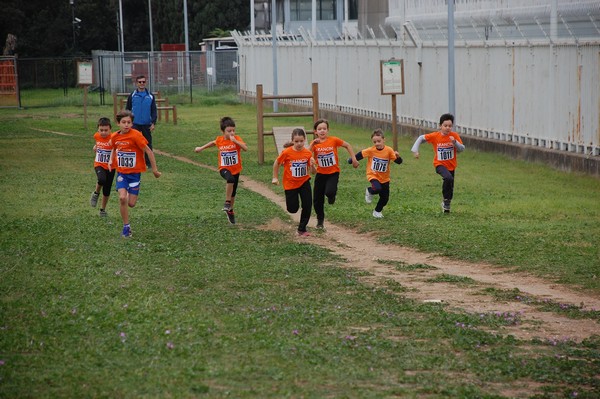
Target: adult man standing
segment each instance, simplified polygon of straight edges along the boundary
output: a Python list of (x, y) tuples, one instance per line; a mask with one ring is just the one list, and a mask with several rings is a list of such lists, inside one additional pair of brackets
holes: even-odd
[[(133, 112), (134, 118), (133, 128), (141, 132), (148, 142), (149, 149), (152, 149), (152, 136), (151, 132), (154, 130), (157, 117), (157, 108), (154, 95), (146, 88), (147, 79), (143, 74), (136, 77), (137, 89), (130, 94), (127, 99), (126, 109)], [(149, 160), (146, 154), (146, 163), (148, 164)]]

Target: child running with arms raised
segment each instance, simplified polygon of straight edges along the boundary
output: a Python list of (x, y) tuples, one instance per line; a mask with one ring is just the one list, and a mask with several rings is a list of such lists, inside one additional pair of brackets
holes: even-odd
[(132, 208), (136, 205), (139, 194), (141, 179), (141, 173), (147, 170), (144, 155), (148, 156), (154, 176), (158, 178), (162, 175), (158, 170), (153, 152), (148, 145), (148, 141), (144, 137), (142, 133), (132, 128), (133, 122), (133, 115), (131, 111), (123, 110), (116, 114), (116, 117), (120, 130), (112, 134), (111, 138), (114, 147), (111, 157), (113, 160), (116, 155), (117, 165), (117, 178), (116, 187), (119, 194), (120, 207), (120, 211), (123, 222), (123, 226), (122, 237), (128, 238), (132, 235), (129, 219), (128, 207)]
[(433, 164), (437, 173), (443, 178), (442, 190), (443, 200), (441, 204), (443, 213), (449, 213), (453, 197), (455, 170), (457, 166), (457, 153), (462, 152), (465, 148), (458, 133), (452, 131), (454, 120), (454, 115), (447, 113), (440, 116), (440, 131), (434, 132), (424, 135), (420, 135), (416, 140), (411, 150), (414, 154), (415, 158), (419, 159), (419, 147), (421, 143), (425, 141), (433, 145), (434, 153), (434, 157)]
[(329, 124), (327, 120), (323, 119), (319, 119), (314, 124), (314, 133), (316, 137), (310, 144), (310, 148), (317, 163), (317, 171), (314, 184), (314, 199), (313, 203), (315, 212), (317, 216), (317, 228), (324, 228), (324, 205), (326, 196), (329, 204), (334, 204), (336, 197), (340, 171), (338, 153), (338, 147), (344, 147), (349, 153), (354, 168), (358, 167), (359, 164), (355, 157), (354, 151), (349, 143), (337, 137), (329, 136)]
[[(403, 161), (398, 152), (385, 144), (385, 138), (382, 129), (377, 129), (371, 134), (371, 139), (374, 145), (356, 153), (356, 160), (359, 161), (364, 158), (368, 158), (366, 169), (367, 180), (371, 183), (371, 186), (366, 188), (365, 195), (365, 200), (368, 204), (372, 203), (373, 195), (379, 195), (379, 199), (372, 214), (374, 218), (383, 218), (382, 210), (389, 200), (390, 172), (390, 163), (393, 162), (400, 165)], [(348, 159), (348, 163), (352, 163), (352, 159)]]
[(195, 148), (196, 154), (207, 148), (215, 146), (218, 148), (219, 172), (222, 178), (226, 180), (226, 189), (225, 202), (222, 210), (226, 213), (229, 223), (235, 224), (234, 204), (242, 165), (241, 150), (247, 151), (248, 147), (241, 137), (235, 134), (235, 123), (233, 119), (229, 117), (223, 117), (220, 121), (220, 127), (222, 135), (200, 147)]
[(113, 146), (111, 138), (111, 123), (109, 118), (103, 117), (98, 120), (97, 131), (94, 135), (95, 143), (93, 149), (95, 153), (94, 167), (97, 178), (96, 187), (90, 198), (90, 205), (96, 208), (101, 189), (103, 196), (101, 202), (101, 207), (98, 214), (103, 217), (107, 216), (106, 208), (110, 195), (115, 173), (116, 164), (114, 159), (110, 169), (108, 164), (111, 157)]
[(304, 130), (300, 128), (293, 129), (291, 137), (291, 143), (286, 143), (285, 148), (274, 162), (272, 183), (278, 185), (279, 166), (283, 166), (283, 186), (285, 191), (286, 205), (288, 212), (292, 213), (296, 213), (301, 206), (302, 210), (298, 227), (298, 235), (303, 236), (309, 236), (307, 229), (307, 225), (310, 219), (312, 207), (312, 196), (309, 173), (315, 173), (315, 162), (310, 151), (305, 146), (306, 138), (306, 134)]

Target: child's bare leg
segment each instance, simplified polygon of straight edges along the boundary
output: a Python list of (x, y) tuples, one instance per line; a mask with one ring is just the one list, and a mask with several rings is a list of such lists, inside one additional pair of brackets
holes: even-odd
[(128, 194), (126, 188), (118, 189), (119, 197), (120, 212), (123, 222), (123, 224), (129, 224), (128, 209)]
[(232, 183), (227, 183), (226, 186), (226, 200), (227, 202), (231, 202), (233, 206), (232, 197), (233, 190), (234, 184)]

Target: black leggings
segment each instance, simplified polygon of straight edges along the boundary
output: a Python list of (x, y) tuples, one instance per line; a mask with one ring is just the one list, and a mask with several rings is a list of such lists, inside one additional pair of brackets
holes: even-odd
[(221, 169), (220, 172), (221, 177), (226, 180), (227, 184), (233, 184), (233, 189), (231, 197), (234, 198), (236, 195), (239, 179), (240, 174), (233, 175), (228, 169)]
[(314, 199), (313, 203), (315, 212), (318, 220), (324, 220), (324, 201), (326, 196), (328, 199), (328, 203), (332, 204), (335, 202), (339, 177), (339, 171), (331, 174), (321, 174), (317, 173), (315, 177), (314, 188)]
[(298, 226), (298, 232), (307, 232), (306, 228), (310, 219), (312, 208), (312, 195), (310, 183), (310, 178), (301, 187), (290, 190), (285, 190), (285, 195), (287, 211), (291, 213), (295, 213), (300, 209), (300, 202), (302, 209), (300, 217), (300, 222)]
[(110, 195), (113, 182), (116, 170), (112, 169), (110, 172), (102, 167), (96, 165), (95, 170), (97, 177), (98, 184), (102, 186), (102, 192), (104, 196), (109, 197)]
[(375, 208), (375, 211), (380, 212), (383, 210), (384, 206), (388, 203), (389, 199), (390, 190), (389, 189), (389, 182), (381, 183), (377, 180), (373, 179), (374, 180), (370, 180), (371, 185), (368, 189), (370, 194), (378, 194), (379, 198), (378, 202)]
[(449, 171), (445, 166), (439, 165), (436, 168), (436, 173), (440, 175), (443, 179), (442, 189), (443, 199), (446, 200), (452, 200), (453, 196), (454, 184), (454, 179), (455, 171)]

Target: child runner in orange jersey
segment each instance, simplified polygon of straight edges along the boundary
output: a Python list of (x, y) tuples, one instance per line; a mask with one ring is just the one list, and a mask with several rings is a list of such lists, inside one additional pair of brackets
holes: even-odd
[(301, 206), (302, 210), (298, 227), (298, 235), (303, 236), (309, 236), (307, 229), (307, 225), (310, 219), (312, 208), (312, 196), (309, 173), (315, 173), (315, 162), (310, 151), (305, 146), (306, 138), (306, 134), (304, 130), (300, 128), (293, 129), (291, 137), (291, 142), (284, 145), (285, 149), (280, 154), (273, 164), (273, 174), (272, 183), (278, 185), (279, 166), (283, 166), (283, 186), (285, 191), (286, 205), (288, 212), (292, 213), (296, 213)]
[(226, 181), (226, 191), (225, 202), (222, 210), (226, 212), (229, 223), (235, 224), (234, 204), (242, 165), (241, 150), (247, 151), (248, 147), (241, 137), (235, 134), (235, 123), (233, 119), (229, 117), (223, 117), (220, 121), (220, 127), (222, 135), (200, 147), (195, 147), (195, 152), (199, 153), (205, 149), (211, 147), (216, 146), (218, 150), (219, 173)]
[(122, 237), (128, 238), (132, 235), (129, 219), (128, 211), (128, 207), (133, 208), (137, 203), (140, 187), (141, 173), (147, 170), (144, 155), (146, 154), (150, 161), (153, 174), (158, 179), (161, 175), (156, 165), (154, 154), (148, 145), (148, 141), (143, 136), (140, 132), (132, 128), (133, 122), (133, 115), (131, 111), (123, 110), (116, 114), (116, 117), (120, 130), (112, 134), (111, 138), (114, 147), (111, 156), (112, 160), (116, 155), (117, 167), (117, 178), (116, 187), (119, 194), (120, 207), (120, 211), (123, 222), (123, 226)]
[(113, 147), (111, 139), (111, 123), (109, 118), (101, 117), (98, 122), (97, 131), (94, 135), (95, 143), (93, 149), (95, 153), (94, 167), (97, 178), (96, 187), (90, 198), (90, 205), (96, 208), (99, 197), (101, 188), (103, 195), (99, 215), (103, 217), (107, 217), (106, 207), (110, 195), (115, 173), (116, 164), (114, 161), (110, 169), (108, 163), (110, 159)]
[(317, 218), (317, 228), (324, 228), (324, 205), (326, 196), (329, 204), (334, 204), (336, 197), (340, 171), (338, 153), (338, 147), (344, 147), (348, 152), (351, 158), (353, 167), (356, 168), (359, 164), (355, 157), (354, 152), (350, 144), (343, 140), (333, 136), (329, 136), (329, 124), (327, 120), (323, 119), (319, 119), (314, 124), (314, 133), (316, 137), (311, 143), (309, 148), (313, 152), (315, 160), (317, 161), (317, 171), (314, 184), (314, 198), (313, 203)]
[(454, 120), (454, 115), (447, 113), (440, 116), (440, 131), (434, 132), (424, 135), (419, 136), (416, 140), (411, 150), (414, 154), (415, 158), (419, 159), (419, 147), (421, 143), (425, 141), (433, 145), (434, 153), (434, 157), (433, 164), (437, 173), (443, 178), (442, 190), (443, 200), (441, 204), (443, 213), (449, 213), (453, 197), (455, 170), (457, 166), (457, 153), (462, 152), (465, 148), (458, 133), (452, 131)]
[[(382, 210), (389, 200), (390, 168), (392, 161), (397, 164), (401, 164), (403, 160), (398, 152), (385, 144), (384, 132), (380, 129), (376, 129), (371, 136), (373, 146), (356, 153), (356, 160), (360, 161), (363, 157), (369, 159), (366, 170), (367, 179), (372, 185), (366, 188), (365, 195), (365, 201), (370, 204), (373, 199), (373, 195), (379, 195), (379, 199), (372, 214), (376, 218), (383, 218)], [(351, 158), (347, 161), (351, 163)]]

